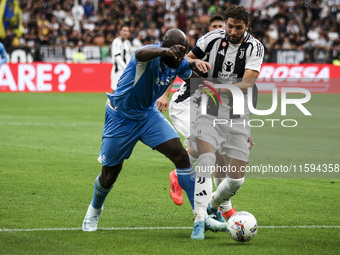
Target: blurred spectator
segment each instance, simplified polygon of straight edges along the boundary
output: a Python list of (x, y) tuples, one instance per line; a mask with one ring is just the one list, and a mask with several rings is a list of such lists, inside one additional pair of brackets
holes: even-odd
[(168, 10), (164, 17), (165, 27), (166, 25), (167, 29), (176, 27), (176, 17), (174, 13), (175, 12), (173, 12), (169, 10), (169, 12)]
[(210, 6), (208, 10), (209, 15), (212, 16), (220, 12), (221, 8), (220, 4), (218, 0), (215, 0), (213, 5)]
[[(52, 0), (48, 1), (38, 0), (21, 0), (22, 16), (24, 33), (20, 39), (11, 31), (7, 31), (7, 36), (3, 41), (4, 47), (21, 46), (27, 46), (33, 51), (37, 45), (42, 47), (47, 46), (58, 47), (77, 46), (78, 42), (82, 42), (82, 46), (109, 46), (114, 39), (119, 36), (118, 28), (128, 22), (131, 33), (131, 41), (135, 41), (138, 48), (142, 44), (159, 42), (165, 31), (170, 28), (177, 27), (184, 31), (188, 38), (190, 47), (194, 46), (197, 40), (208, 31), (209, 20), (212, 13), (220, 13), (232, 3), (237, 3), (237, 0), (220, 1), (212, 0), (122, 0)], [(269, 55), (280, 49), (295, 50), (301, 50), (305, 52), (305, 61), (320, 61), (322, 55), (328, 55), (327, 61), (332, 63), (332, 58), (337, 56), (340, 34), (340, 15), (339, 0), (278, 0), (260, 10), (250, 12), (252, 33), (263, 42)], [(319, 60), (314, 59), (317, 55)]]
[(78, 51), (73, 54), (73, 63), (85, 63), (86, 59), (86, 57), (84, 53), (82, 52), (81, 48), (78, 48)]
[(87, 18), (91, 17), (94, 11), (94, 4), (90, 1), (92, 0), (86, 0), (84, 5), (83, 8), (84, 6), (84, 11), (86, 18)]
[(132, 40), (132, 52), (134, 52), (139, 48), (143, 46), (143, 41), (142, 43), (143, 38), (141, 34), (139, 32), (136, 37)]
[(187, 18), (186, 12), (184, 8), (184, 7), (181, 6), (179, 9), (178, 13), (176, 17), (176, 22), (177, 28), (178, 28), (184, 32), (185, 33), (186, 33), (187, 27), (187, 22), (188, 16)]
[(56, 8), (57, 9), (53, 11), (53, 15), (56, 17), (58, 22), (60, 23), (64, 22), (63, 21), (66, 17), (66, 12), (61, 8), (61, 4), (59, 3), (57, 3)]
[(0, 63), (0, 67), (3, 63), (4, 65), (7, 61), (7, 53), (3, 44), (0, 42), (0, 57), (1, 55)]

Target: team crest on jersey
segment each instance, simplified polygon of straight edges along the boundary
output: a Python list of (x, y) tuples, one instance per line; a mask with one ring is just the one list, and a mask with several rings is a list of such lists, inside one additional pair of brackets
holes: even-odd
[(243, 49), (240, 49), (240, 53), (239, 58), (242, 59), (244, 57), (245, 53), (245, 49), (241, 48)]

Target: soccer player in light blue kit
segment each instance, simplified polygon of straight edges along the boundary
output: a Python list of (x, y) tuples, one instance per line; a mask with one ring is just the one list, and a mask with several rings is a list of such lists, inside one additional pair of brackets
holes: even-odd
[(193, 168), (190, 164), (188, 155), (181, 143), (178, 134), (161, 113), (157, 110), (156, 101), (174, 81), (177, 76), (185, 80), (191, 76), (193, 69), (198, 65), (200, 69), (204, 63), (194, 60), (189, 63), (184, 57), (188, 47), (188, 42), (184, 33), (177, 29), (171, 29), (166, 32), (161, 43), (145, 46), (135, 52), (119, 80), (117, 88), (113, 94), (106, 93), (110, 101), (106, 108), (105, 122), (102, 137), (102, 144), (98, 160), (102, 163), (102, 171), (95, 180), (94, 194), (91, 203), (88, 208), (82, 227), (83, 231), (96, 231), (99, 218), (102, 212), (105, 199), (112, 188), (122, 168), (124, 160), (129, 158), (135, 145), (139, 140), (150, 147), (160, 152), (170, 159), (175, 165), (179, 183), (186, 192), (192, 207), (194, 202), (194, 185), (195, 173)]
[(0, 42), (0, 56), (1, 54), (0, 67), (3, 63), (4, 65), (7, 61), (7, 55), (6, 55), (7, 53), (3, 44)]

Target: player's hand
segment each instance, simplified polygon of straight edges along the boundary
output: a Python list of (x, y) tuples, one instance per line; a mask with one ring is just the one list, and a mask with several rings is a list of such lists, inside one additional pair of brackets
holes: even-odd
[(182, 61), (184, 58), (186, 52), (186, 48), (182, 45), (173, 45), (166, 51), (166, 55), (169, 56), (173, 57), (175, 60)]
[(200, 92), (201, 91), (203, 93), (209, 93), (207, 92), (214, 94), (215, 94), (215, 90), (216, 91), (214, 88), (215, 84), (213, 82), (205, 80), (206, 81), (202, 81), (204, 82), (197, 87), (201, 88)]
[(168, 95), (167, 97), (164, 93), (160, 98), (158, 98), (156, 102), (157, 106), (157, 108), (160, 112), (165, 113), (168, 108), (169, 104), (169, 100)]
[(256, 144), (253, 139), (251, 135), (250, 135), (248, 139), (249, 145), (249, 151), (251, 151), (252, 147), (256, 145)]
[(207, 62), (199, 59), (196, 59), (192, 62), (198, 70), (203, 73), (207, 73), (209, 69), (210, 70), (211, 69), (211, 65)]

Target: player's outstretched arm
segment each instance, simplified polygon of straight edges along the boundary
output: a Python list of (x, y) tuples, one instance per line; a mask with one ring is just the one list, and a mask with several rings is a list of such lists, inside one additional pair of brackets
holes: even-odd
[(168, 88), (163, 94), (162, 96), (158, 98), (156, 102), (158, 110), (162, 112), (163, 114), (168, 109), (169, 103), (169, 98), (172, 87), (174, 83), (173, 81), (172, 83)]
[(150, 46), (138, 49), (135, 54), (136, 59), (141, 62), (146, 62), (153, 59), (157, 57), (168, 56), (181, 60), (184, 58), (185, 51), (185, 47), (181, 45), (173, 45), (173, 46), (169, 48), (163, 47), (156, 47)]
[(200, 72), (205, 73), (207, 73), (210, 68), (211, 70), (211, 65), (207, 62), (199, 59), (190, 51), (186, 56), (186, 58), (192, 70), (195, 70), (197, 68)]

